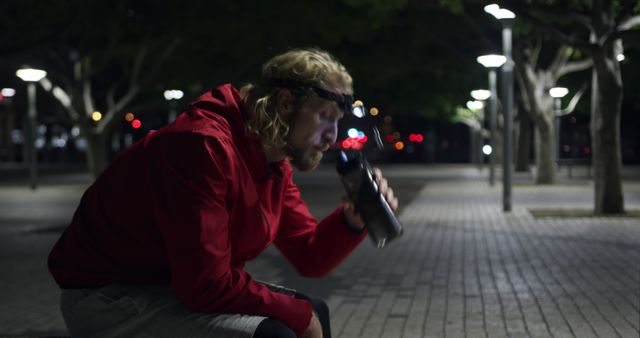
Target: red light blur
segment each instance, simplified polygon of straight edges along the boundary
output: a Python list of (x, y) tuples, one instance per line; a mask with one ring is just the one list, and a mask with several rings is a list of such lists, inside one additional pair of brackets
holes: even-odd
[(132, 128), (137, 129), (139, 129), (140, 128), (142, 124), (140, 120), (138, 119), (134, 119), (131, 123)]
[(422, 134), (413, 134), (413, 133), (409, 135), (409, 141), (411, 142), (415, 142), (419, 143), (423, 142), (424, 138)]

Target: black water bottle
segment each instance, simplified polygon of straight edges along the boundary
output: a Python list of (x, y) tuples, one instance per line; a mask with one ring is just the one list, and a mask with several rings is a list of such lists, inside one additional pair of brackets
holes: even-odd
[(388, 242), (402, 235), (404, 229), (384, 197), (378, 190), (378, 186), (373, 175), (372, 168), (366, 159), (361, 153), (356, 151), (350, 152), (341, 151), (338, 153), (337, 170), (341, 177), (341, 181), (351, 200), (354, 202), (356, 210), (364, 221), (368, 230), (370, 237), (377, 247), (383, 247)]

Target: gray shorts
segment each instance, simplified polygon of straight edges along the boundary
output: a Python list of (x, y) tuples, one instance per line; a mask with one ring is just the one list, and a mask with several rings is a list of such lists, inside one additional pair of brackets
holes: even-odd
[[(207, 314), (195, 312), (185, 308), (167, 286), (127, 285), (114, 284), (109, 286), (93, 289), (62, 289), (61, 306), (62, 314), (70, 334), (75, 337), (158, 337), (206, 337), (251, 338), (258, 325), (267, 317), (241, 314)], [(295, 291), (268, 284), (272, 289), (286, 293)]]

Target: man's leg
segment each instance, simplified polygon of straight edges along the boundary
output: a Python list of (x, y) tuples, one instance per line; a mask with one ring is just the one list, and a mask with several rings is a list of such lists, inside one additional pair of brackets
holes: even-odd
[(252, 338), (296, 338), (295, 333), (291, 329), (281, 322), (275, 319), (267, 318), (259, 324)]
[[(294, 338), (296, 337), (294, 332), (280, 321), (270, 318), (268, 318), (259, 324), (253, 337), (254, 338)], [(323, 338), (331, 338), (329, 314), (329, 309), (325, 302), (320, 299), (310, 297), (296, 292), (296, 298), (299, 298), (309, 300), (312, 304), (314, 311), (317, 315), (322, 327), (323, 334)]]
[(185, 308), (173, 294), (168, 287), (150, 286), (113, 285), (97, 289), (63, 290), (61, 306), (64, 319), (72, 336), (84, 337), (209, 337), (250, 338), (265, 317), (235, 314), (225, 314), (217, 315), (198, 313)]
[(327, 305), (323, 300), (317, 298), (313, 298), (309, 297), (313, 305), (314, 310), (317, 314), (322, 328), (323, 334), (323, 338), (331, 338), (330, 316), (329, 309)]

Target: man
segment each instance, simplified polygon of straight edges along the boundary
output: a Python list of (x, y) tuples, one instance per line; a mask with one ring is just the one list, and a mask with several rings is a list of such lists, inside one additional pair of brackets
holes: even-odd
[[(273, 242), (303, 277), (321, 277), (338, 265), (366, 236), (365, 225), (350, 203), (344, 204), (318, 223), (311, 216), (292, 178), (292, 164), (303, 170), (315, 169), (327, 149), (336, 141), (337, 122), (349, 110), (352, 100), (352, 79), (343, 66), (325, 51), (309, 49), (291, 51), (275, 57), (263, 65), (262, 83), (243, 87), (239, 92), (230, 85), (223, 85), (204, 94), (171, 124), (145, 137), (120, 155), (84, 194), (71, 223), (53, 249), (49, 258), (49, 268), (62, 290), (61, 308), (71, 336), (84, 337), (329, 337), (328, 309), (325, 304), (288, 290), (255, 281), (243, 269), (244, 263), (253, 259)], [(397, 208), (397, 200), (377, 169), (376, 174), (381, 192), (393, 208)]]

